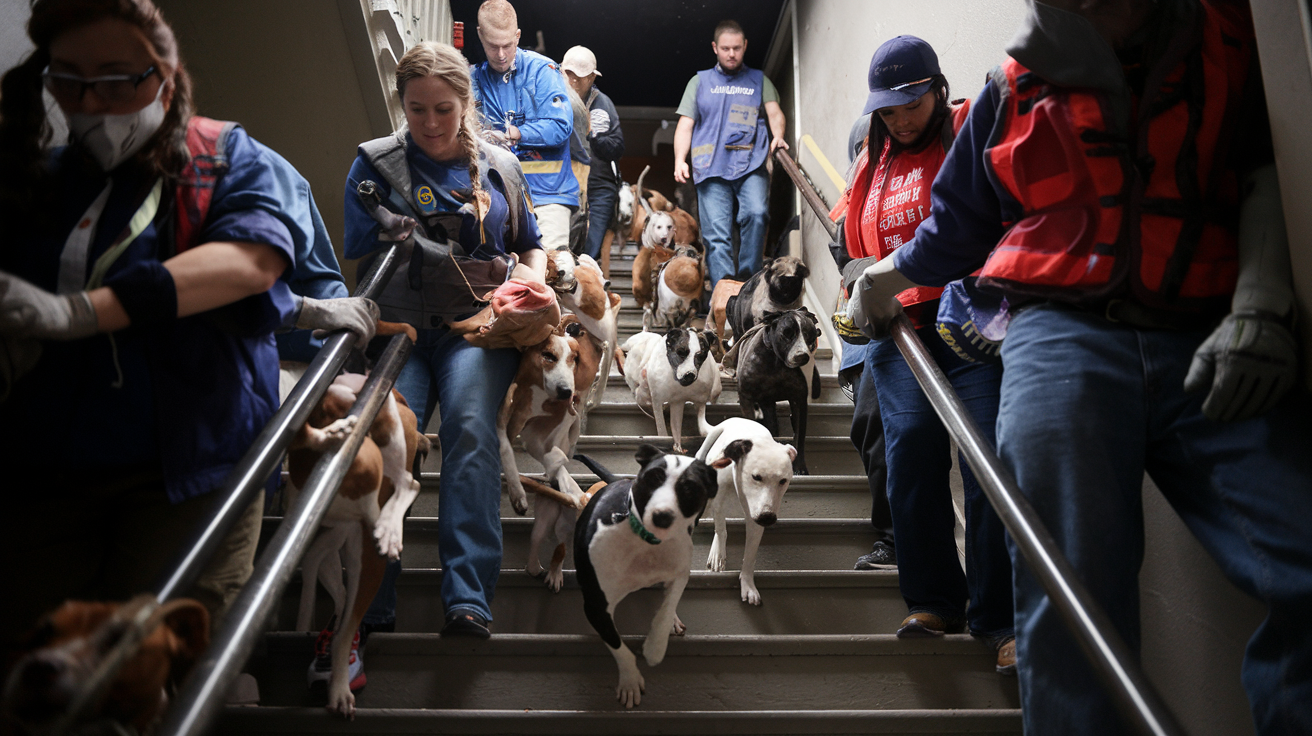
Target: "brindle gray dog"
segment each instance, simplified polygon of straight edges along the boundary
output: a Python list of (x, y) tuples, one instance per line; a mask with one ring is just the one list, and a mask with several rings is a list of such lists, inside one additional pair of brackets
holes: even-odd
[(768, 312), (784, 312), (801, 308), (805, 281), (809, 274), (809, 269), (800, 259), (792, 256), (782, 256), (765, 263), (762, 269), (745, 282), (736, 296), (729, 298), (726, 309), (727, 321), (732, 330), (736, 341), (753, 326), (761, 322)]

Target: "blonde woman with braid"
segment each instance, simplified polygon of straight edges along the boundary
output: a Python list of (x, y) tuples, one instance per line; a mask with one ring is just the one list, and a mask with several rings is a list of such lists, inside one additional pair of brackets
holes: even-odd
[[(543, 282), (546, 262), (537, 225), (526, 200), (523, 175), (515, 157), (477, 137), (468, 62), (452, 46), (426, 41), (409, 50), (398, 63), (396, 81), (408, 127), (390, 136), (363, 144), (347, 178), (345, 202), (345, 253), (348, 258), (364, 258), (380, 253), (379, 228), (357, 197), (357, 185), (366, 179), (377, 183), (385, 208), (417, 220), (425, 249), (435, 246), (466, 258), (455, 283), (482, 263), (509, 256), (517, 258), (513, 276)], [(501, 468), (495, 424), (498, 409), (517, 370), (520, 353), (514, 349), (493, 350), (474, 346), (445, 326), (469, 314), (451, 313), (461, 307), (434, 303), (434, 289), (412, 289), (404, 263), (379, 300), (384, 319), (408, 322), (418, 329), (418, 341), (396, 384), (424, 427), (437, 404), (441, 405), (442, 494), (439, 521), (439, 551), (444, 572), (441, 594), (446, 608), (445, 635), (489, 636), (490, 606), (501, 564), (500, 481)], [(389, 630), (395, 621), (395, 579), (400, 563), (393, 563), (364, 624), (364, 630)], [(452, 275), (458, 264), (424, 252), (424, 283)], [(364, 685), (357, 655), (352, 666), (351, 683)], [(312, 665), (310, 677), (327, 677), (330, 663), (325, 660), (320, 675)]]

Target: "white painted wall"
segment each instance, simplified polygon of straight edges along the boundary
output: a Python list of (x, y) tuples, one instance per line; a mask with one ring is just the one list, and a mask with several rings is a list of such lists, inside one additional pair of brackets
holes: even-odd
[[(954, 97), (975, 97), (983, 87), (986, 73), (1004, 58), (1004, 49), (1025, 14), (1025, 0), (796, 0), (799, 111), (787, 110), (792, 140), (809, 133), (840, 173), (845, 175), (847, 135), (867, 96), (866, 75), (873, 52), (887, 39), (903, 34), (919, 36), (934, 46)], [(1229, 584), (1206, 553), (1170, 509), (1156, 488), (1146, 479), (1144, 495), (1146, 546), (1141, 582), (1144, 663), (1146, 671), (1190, 734), (1241, 734), (1254, 732), (1239, 678), (1239, 666), (1247, 639), (1261, 619), (1262, 607)], [(804, 252), (820, 297), (832, 308), (837, 292), (837, 272), (827, 251), (828, 238), (809, 209), (802, 213)], [(814, 156), (798, 144), (793, 151), (832, 203), (841, 193), (822, 172)]]

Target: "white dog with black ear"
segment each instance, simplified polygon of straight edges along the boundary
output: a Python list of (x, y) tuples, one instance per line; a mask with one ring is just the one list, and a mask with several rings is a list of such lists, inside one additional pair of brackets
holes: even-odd
[[(658, 436), (673, 436), (673, 451), (682, 452), (682, 427), (684, 404), (690, 402), (695, 404), (699, 425), (705, 424), (706, 404), (716, 402), (722, 390), (719, 364), (712, 355), (712, 347), (717, 338), (711, 331), (684, 327), (671, 329), (665, 333), (641, 332), (630, 337), (623, 346), (626, 358), (623, 368), (626, 382), (633, 391), (638, 405), (654, 417)], [(668, 404), (670, 415), (668, 433), (663, 412)]]
[[(746, 540), (740, 575), (741, 600), (752, 605), (761, 605), (761, 598), (754, 582), (755, 559), (765, 528), (776, 522), (783, 499), (793, 477), (792, 463), (798, 453), (793, 446), (776, 442), (766, 428), (758, 422), (734, 416), (712, 427), (701, 422), (701, 429), (707, 436), (697, 454), (697, 459), (718, 468), (718, 492), (708, 505), (708, 512), (714, 516), (715, 533), (706, 567), (715, 572), (724, 571), (727, 555), (727, 499), (732, 495), (737, 498), (743, 511)], [(727, 458), (733, 462), (725, 467), (721, 461)]]

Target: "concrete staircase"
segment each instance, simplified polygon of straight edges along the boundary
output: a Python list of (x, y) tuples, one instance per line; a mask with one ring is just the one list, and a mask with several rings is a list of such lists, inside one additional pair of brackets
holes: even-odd
[[(523, 571), (532, 519), (516, 516), (503, 496), (504, 562), (493, 609), (493, 636), (490, 641), (444, 640), (436, 633), (443, 623), (436, 524), (441, 459), (431, 457), (422, 478), (424, 490), (408, 518), (396, 633), (372, 635), (364, 655), (370, 685), (357, 696), (357, 718), (349, 723), (327, 714), (304, 687), (315, 634), (293, 631), (300, 584), (294, 581), (265, 641), (247, 668), (260, 681), (261, 706), (228, 709), (218, 723), (217, 733), (688, 734), (943, 734), (1021, 733), (1016, 683), (993, 672), (993, 651), (966, 635), (902, 642), (891, 635), (905, 613), (894, 572), (855, 572), (850, 567), (871, 545), (868, 486), (848, 436), (852, 407), (832, 374), (823, 376), (821, 399), (811, 404), (807, 457), (813, 475), (795, 478), (776, 524), (766, 531), (758, 557), (756, 580), (764, 605), (755, 608), (739, 601), (737, 570), (742, 555), (743, 519), (730, 520), (729, 571), (714, 574), (704, 569), (713, 530), (708, 522), (695, 530), (694, 570), (678, 610), (688, 635), (671, 639), (666, 660), (655, 669), (640, 663), (648, 687), (639, 708), (626, 712), (615, 700), (616, 669), (608, 651), (584, 618), (581, 597), (568, 556), (564, 590), (555, 595)], [(654, 422), (638, 410), (621, 376), (612, 373), (604, 403), (590, 415), (579, 448), (619, 474), (637, 472), (633, 452), (640, 441), (670, 447), (670, 438), (653, 438)], [(616, 611), (617, 626), (636, 652), (660, 599), (660, 591), (646, 590), (627, 598)], [(641, 328), (640, 314), (631, 298), (630, 257), (615, 256), (611, 270), (613, 289), (624, 296), (620, 339)], [(726, 380), (724, 394), (708, 413), (710, 423), (739, 414), (735, 382)], [(684, 424), (690, 452), (700, 443), (691, 409)], [(597, 480), (579, 463), (571, 467), (583, 488)], [(521, 454), (521, 472), (540, 473), (540, 465)], [(319, 594), (321, 627), (329, 614), (327, 594)], [(822, 371), (828, 366), (829, 348), (821, 346)], [(780, 425), (787, 431), (786, 405), (781, 407)], [(267, 518), (266, 534), (280, 521)]]

